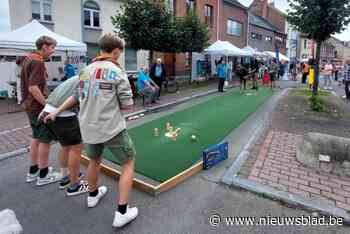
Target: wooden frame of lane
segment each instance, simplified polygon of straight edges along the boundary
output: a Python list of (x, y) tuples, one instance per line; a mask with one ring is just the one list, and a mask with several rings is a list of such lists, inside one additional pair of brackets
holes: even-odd
[[(153, 185), (142, 180), (137, 178), (133, 178), (133, 187), (140, 190), (155, 196), (161, 193), (169, 190), (173, 188), (182, 182), (199, 172), (203, 169), (203, 161), (201, 160), (189, 168), (185, 170), (173, 177), (157, 185)], [(101, 164), (101, 171), (108, 176), (113, 177), (119, 179), (121, 173), (120, 171), (102, 163)], [(87, 166), (90, 159), (84, 155), (81, 155), (81, 161), (83, 165)]]

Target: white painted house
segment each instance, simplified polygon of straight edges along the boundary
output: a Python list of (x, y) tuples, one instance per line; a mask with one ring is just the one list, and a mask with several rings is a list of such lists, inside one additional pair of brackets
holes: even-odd
[[(120, 8), (123, 1), (119, 0), (9, 0), (11, 30), (14, 30), (28, 23), (33, 19), (37, 19), (41, 23), (53, 31), (74, 40), (83, 42), (87, 44), (87, 56), (91, 58), (95, 57), (98, 51), (97, 41), (102, 34), (109, 32), (113, 32), (115, 29), (111, 22), (111, 16), (115, 15)], [(126, 48), (119, 62), (129, 72), (135, 72), (140, 68), (148, 65), (148, 51), (136, 51), (130, 48)]]

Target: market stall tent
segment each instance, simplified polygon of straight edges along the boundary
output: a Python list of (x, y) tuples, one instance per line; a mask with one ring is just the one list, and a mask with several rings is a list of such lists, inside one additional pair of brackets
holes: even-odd
[(35, 43), (38, 38), (45, 35), (54, 38), (57, 42), (55, 53), (50, 61), (46, 63), (48, 71), (49, 80), (60, 78), (62, 69), (64, 65), (64, 61), (68, 56), (71, 60), (71, 63), (75, 64), (78, 69), (82, 68), (85, 64), (84, 57), (88, 48), (85, 43), (75, 41), (51, 31), (34, 19), (33, 21), (11, 32), (0, 33), (0, 69), (3, 74), (0, 79), (0, 91), (6, 91), (10, 97), (13, 92), (13, 87), (8, 83), (16, 81), (15, 72), (15, 61), (17, 57), (23, 56), (36, 49)]
[[(281, 61), (285, 61), (289, 62), (290, 60), (289, 58), (281, 53), (279, 53), (279, 60)], [(276, 52), (270, 51), (265, 51), (264, 53), (268, 55), (269, 57), (276, 58)]]
[(245, 51), (235, 46), (229, 42), (227, 41), (222, 41), (218, 40), (210, 46), (204, 50), (204, 53), (207, 54), (215, 55), (234, 56), (253, 56), (253, 54), (251, 52)]
[(35, 50), (35, 41), (41, 36), (45, 35), (54, 38), (57, 42), (56, 50), (65, 52), (66, 51), (73, 51), (77, 52), (86, 53), (87, 49), (86, 44), (72, 40), (68, 38), (51, 31), (37, 21), (34, 20), (29, 23), (13, 31), (5, 33), (0, 34), (0, 49), (8, 49), (31, 50)]

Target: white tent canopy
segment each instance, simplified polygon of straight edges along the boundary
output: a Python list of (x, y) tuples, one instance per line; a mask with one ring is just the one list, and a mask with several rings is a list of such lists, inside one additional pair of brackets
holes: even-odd
[(253, 48), (249, 46), (247, 46), (242, 49), (243, 50), (254, 55), (255, 56), (262, 56), (260, 57), (268, 56), (262, 52), (257, 51), (259, 50)]
[[(288, 57), (280, 53), (279, 54), (279, 60), (282, 61), (282, 60), (285, 61), (289, 62), (290, 60)], [(276, 52), (270, 51), (265, 51), (264, 53), (268, 55), (269, 57), (276, 58)]]
[(79, 52), (83, 54), (86, 53), (87, 49), (86, 44), (72, 40), (51, 31), (37, 21), (34, 20), (29, 23), (11, 32), (5, 33), (0, 34), (0, 49), (10, 49), (31, 50), (35, 50), (35, 43), (37, 39), (41, 36), (45, 35), (54, 38), (57, 42), (56, 51), (64, 52), (69, 51)]
[(206, 49), (205, 48), (204, 53), (214, 55), (236, 56), (253, 56), (252, 54), (241, 49), (231, 44), (230, 42), (226, 41), (222, 41), (218, 40)]

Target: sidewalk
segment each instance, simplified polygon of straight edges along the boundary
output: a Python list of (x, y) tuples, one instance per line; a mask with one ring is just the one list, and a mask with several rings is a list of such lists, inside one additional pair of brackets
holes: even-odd
[(249, 147), (247, 160), (240, 169), (238, 174), (230, 183), (237, 186), (295, 205), (300, 205), (308, 209), (316, 210), (324, 214), (343, 217), (348, 223), (350, 219), (350, 178), (332, 173), (332, 169), (330, 164), (325, 163), (321, 165), (328, 172), (319, 172), (314, 169), (306, 167), (297, 161), (296, 156), (296, 146), (303, 136), (309, 132), (316, 132), (345, 137), (350, 137), (350, 123), (348, 109), (345, 104), (336, 97), (331, 95), (327, 98), (332, 102), (340, 104), (330, 114), (320, 113), (314, 113), (309, 110), (309, 105), (306, 100), (295, 96), (285, 95), (271, 114), (269, 124), (262, 135)]

